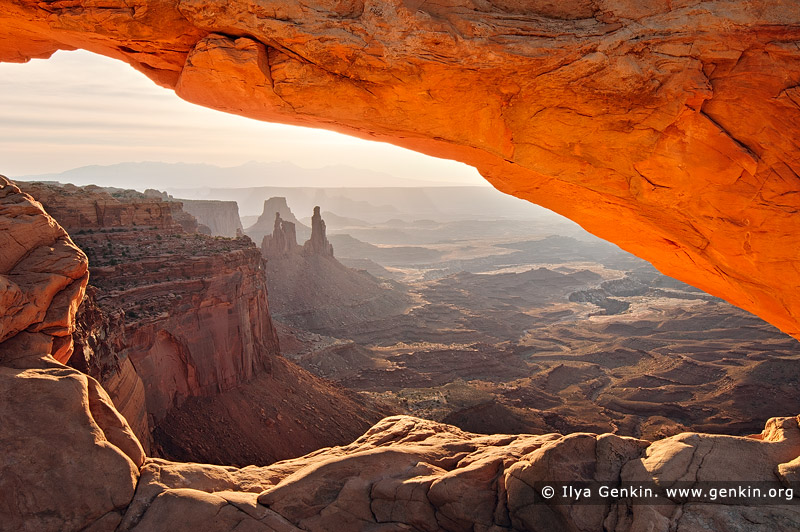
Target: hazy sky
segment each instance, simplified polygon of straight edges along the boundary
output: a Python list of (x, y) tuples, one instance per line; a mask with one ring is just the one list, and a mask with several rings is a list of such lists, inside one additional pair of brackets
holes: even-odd
[[(235, 166), (250, 161), (276, 162), (288, 161), (309, 169), (341, 164), (389, 173), (398, 177), (469, 184), (486, 184), (473, 168), (462, 164), (433, 158), (387, 144), (362, 140), (327, 131), (260, 122), (207, 109), (184, 102), (171, 91), (158, 87), (142, 75), (123, 63), (82, 51), (56, 53), (50, 60), (34, 60), (26, 64), (0, 63), (0, 174), (12, 176), (58, 172), (86, 165), (147, 161), (208, 163), (223, 166)], [(250, 183), (230, 183), (231, 187)]]

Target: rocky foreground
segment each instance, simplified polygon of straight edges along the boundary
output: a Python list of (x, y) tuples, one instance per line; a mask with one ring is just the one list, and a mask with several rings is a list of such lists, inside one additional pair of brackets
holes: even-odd
[(629, 531), (761, 530), (790, 531), (800, 528), (800, 508), (786, 505), (743, 505), (667, 502), (657, 506), (632, 504), (624, 499), (605, 505), (550, 505), (537, 496), (542, 481), (593, 481), (638, 483), (655, 479), (663, 484), (723, 480), (795, 482), (800, 479), (800, 431), (797, 418), (772, 418), (761, 435), (750, 438), (685, 433), (653, 443), (609, 434), (478, 436), (447, 425), (403, 416), (384, 419), (351, 445), (325, 449), (303, 457), (265, 467), (236, 468), (148, 459), (125, 422), (94, 379), (56, 363), (51, 357), (32, 355), (24, 362), (0, 368), (0, 421), (4, 428), (0, 441), (5, 451), (0, 467), (0, 531), (64, 531), (252, 531), (275, 532), (306, 531), (508, 531), (599, 530)]
[(492, 531), (613, 530), (617, 531), (786, 530), (800, 529), (800, 512), (795, 505), (666, 502), (659, 505), (633, 504), (623, 498), (607, 505), (549, 504), (537, 496), (542, 481), (671, 482), (733, 481), (797, 483), (800, 479), (800, 431), (797, 418), (771, 419), (762, 434), (750, 438), (688, 433), (653, 442), (607, 434), (477, 436), (443, 424), (406, 417), (387, 417), (350, 445), (319, 450), (304, 457), (267, 466), (238, 468), (174, 462), (147, 458), (138, 439), (96, 379), (57, 362), (69, 357), (76, 310), (85, 293), (86, 257), (41, 206), (4, 179), (0, 183), (0, 228), (4, 311), (0, 327), (0, 531), (263, 531)]

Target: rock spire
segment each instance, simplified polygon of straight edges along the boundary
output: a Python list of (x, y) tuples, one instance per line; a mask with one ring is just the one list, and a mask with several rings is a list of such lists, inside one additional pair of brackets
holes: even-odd
[(294, 251), (298, 248), (295, 223), (282, 219), (280, 212), (276, 212), (272, 235), (265, 235), (262, 241), (262, 252), (266, 258), (272, 258), (286, 256)]
[(321, 216), (319, 206), (315, 206), (312, 217), (312, 230), (310, 239), (304, 245), (304, 253), (310, 255), (322, 255), (333, 256), (333, 247), (328, 240), (326, 234), (326, 226), (324, 221)]

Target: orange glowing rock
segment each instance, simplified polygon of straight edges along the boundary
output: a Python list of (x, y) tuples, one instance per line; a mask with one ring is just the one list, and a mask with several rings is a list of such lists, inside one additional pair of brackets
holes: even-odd
[(88, 282), (88, 261), (84, 253), (75, 246), (66, 232), (49, 216), (44, 212), (40, 204), (2, 176), (0, 176), (0, 310), (0, 343), (13, 338), (19, 345), (11, 347), (5, 344), (0, 349), (0, 358), (22, 359), (27, 351), (21, 344), (40, 346), (60, 362), (67, 362), (73, 350), (72, 333), (75, 327), (74, 319)]

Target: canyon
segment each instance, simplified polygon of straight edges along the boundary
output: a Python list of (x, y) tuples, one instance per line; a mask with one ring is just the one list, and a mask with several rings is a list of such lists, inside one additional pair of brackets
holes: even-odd
[[(800, 337), (797, 258), (798, 162), (796, 140), (800, 121), (800, 5), (782, 0), (643, 2), (612, 0), (561, 3), (360, 1), (300, 3), (199, 0), (138, 0), (132, 3), (0, 1), (0, 61), (21, 61), (79, 47), (125, 61), (190, 102), (259, 119), (318, 126), (397, 144), (474, 165), (497, 188), (564, 214), (594, 233), (647, 260), (663, 272), (750, 311), (794, 337)], [(60, 220), (64, 227), (82, 226), (85, 254), (56, 220), (62, 189), (43, 207), (0, 177), (0, 302), (0, 444), (0, 530), (161, 530), (268, 530), (575, 530), (798, 530), (800, 514), (792, 504), (667, 500), (660, 504), (635, 504), (625, 498), (594, 506), (541, 500), (538, 482), (553, 480), (622, 483), (766, 482), (786, 487), (800, 481), (800, 427), (795, 416), (771, 417), (759, 434), (733, 436), (681, 431), (655, 441), (612, 434), (476, 435), (442, 423), (405, 416), (386, 417), (354, 441), (262, 467), (213, 466), (147, 457), (158, 444), (143, 435), (142, 403), (180, 432), (207, 412), (220, 419), (225, 413), (202, 403), (211, 389), (225, 408), (252, 408), (255, 394), (239, 376), (272, 375), (330, 387), (273, 354), (277, 343), (256, 270), (262, 258), (252, 242), (219, 240), (192, 233), (196, 221), (171, 202), (146, 201), (141, 208), (105, 199)], [(653, 373), (635, 383), (623, 370), (612, 377), (625, 385), (628, 404), (641, 402), (651, 384), (670, 381), (673, 401), (682, 386), (700, 386), (713, 395), (726, 376), (709, 365), (754, 363), (766, 380), (794, 364), (787, 355), (770, 364), (771, 340), (762, 359), (734, 353), (725, 361), (703, 361), (703, 323), (694, 337), (681, 339), (694, 356), (677, 357), (663, 344), (659, 360), (700, 366), (705, 382), (682, 382), (683, 372)], [(147, 326), (162, 319), (181, 325), (183, 314), (162, 316), (161, 307), (189, 285), (198, 296), (186, 310), (202, 323), (206, 306), (215, 326), (201, 331), (237, 355), (230, 360), (216, 360), (222, 351), (206, 351), (190, 373), (181, 341)], [(578, 345), (593, 339), (557, 322), (551, 323), (579, 358), (554, 365), (539, 355), (548, 400), (586, 393), (608, 373)], [(171, 353), (164, 369), (173, 379), (150, 388), (113, 360), (96, 362), (86, 348), (124, 358), (156, 379), (162, 370), (152, 351)], [(180, 268), (193, 261), (192, 239), (208, 245), (208, 258), (191, 265), (229, 287), (233, 276), (247, 289), (219, 292)], [(259, 414), (265, 424), (286, 410), (292, 417), (285, 430), (312, 430), (331, 414), (288, 408)], [(603, 303), (612, 314), (630, 286), (607, 285), (604, 292), (577, 290), (575, 305)], [(605, 359), (624, 359), (636, 341), (636, 324), (594, 324), (592, 333), (624, 335), (628, 342)], [(131, 415), (122, 416), (98, 379), (63, 364), (73, 358), (86, 371), (111, 371), (108, 386)], [(413, 371), (415, 354), (389, 353), (386, 360)], [(113, 333), (130, 319), (146, 336)], [(123, 307), (108, 312), (107, 289), (118, 295)], [(733, 387), (722, 389), (722, 399), (735, 402), (743, 392)], [(97, 286), (87, 289), (90, 268), (97, 261)], [(782, 393), (796, 395), (796, 379), (791, 374)], [(179, 263), (158, 258), (192, 249)], [(757, 405), (765, 412), (782, 399), (777, 395)], [(230, 441), (231, 424), (210, 438)], [(161, 446), (176, 445), (180, 436), (165, 434)], [(231, 334), (238, 315), (247, 317), (247, 325)], [(124, 258), (136, 275), (118, 275)], [(259, 450), (243, 449), (242, 466)], [(169, 292), (150, 292), (162, 280)]]
[[(351, 276), (351, 283), (335, 282), (338, 310), (320, 295), (334, 290), (300, 274), (304, 269), (284, 259), (291, 224), (277, 217), (272, 237), (266, 237), (261, 248), (268, 260), (268, 282), (281, 293), (280, 309), (272, 308), (284, 355), (315, 374), (395, 406), (397, 411), (455, 425), (470, 432), (543, 434), (588, 431), (655, 440), (689, 430), (745, 436), (760, 430), (761, 419), (771, 415), (792, 416), (800, 407), (795, 387), (800, 348), (796, 341), (748, 313), (660, 273), (644, 262), (579, 230), (568, 221), (536, 216), (528, 220), (414, 220), (414, 213), (403, 212), (402, 198), (389, 205), (392, 219), (378, 224), (328, 212), (324, 217), (336, 257), (355, 268), (367, 268), (372, 275)], [(367, 293), (371, 277), (406, 298), (406, 306), (382, 306), (360, 315), (349, 311), (348, 299)], [(287, 282), (294, 274), (301, 282)]]
[[(118, 189), (109, 193), (97, 187), (25, 183), (20, 186), (38, 200), (68, 232), (89, 258), (92, 283), (76, 315), (75, 350), (67, 363), (95, 377), (102, 384), (147, 451), (161, 456), (221, 463), (267, 463), (335, 443), (349, 442), (383, 415), (353, 394), (348, 395), (307, 374), (279, 356), (278, 338), (270, 317), (263, 260), (258, 249), (246, 238), (213, 237), (194, 232), (199, 224), (182, 210), (181, 202)], [(254, 440), (247, 445), (223, 445), (227, 435), (248, 432)], [(202, 402), (206, 411), (222, 410), (221, 417), (192, 415), (189, 422), (177, 422), (198, 406)], [(291, 446), (262, 432), (293, 431), (295, 440)], [(327, 406), (334, 400), (351, 416), (347, 421)], [(296, 410), (313, 408), (319, 411), (302, 416)], [(301, 427), (296, 422), (302, 418), (315, 426)], [(199, 431), (205, 435), (195, 440), (187, 435)], [(199, 440), (206, 442), (201, 448), (191, 447)], [(300, 387), (305, 393), (287, 392)]]

